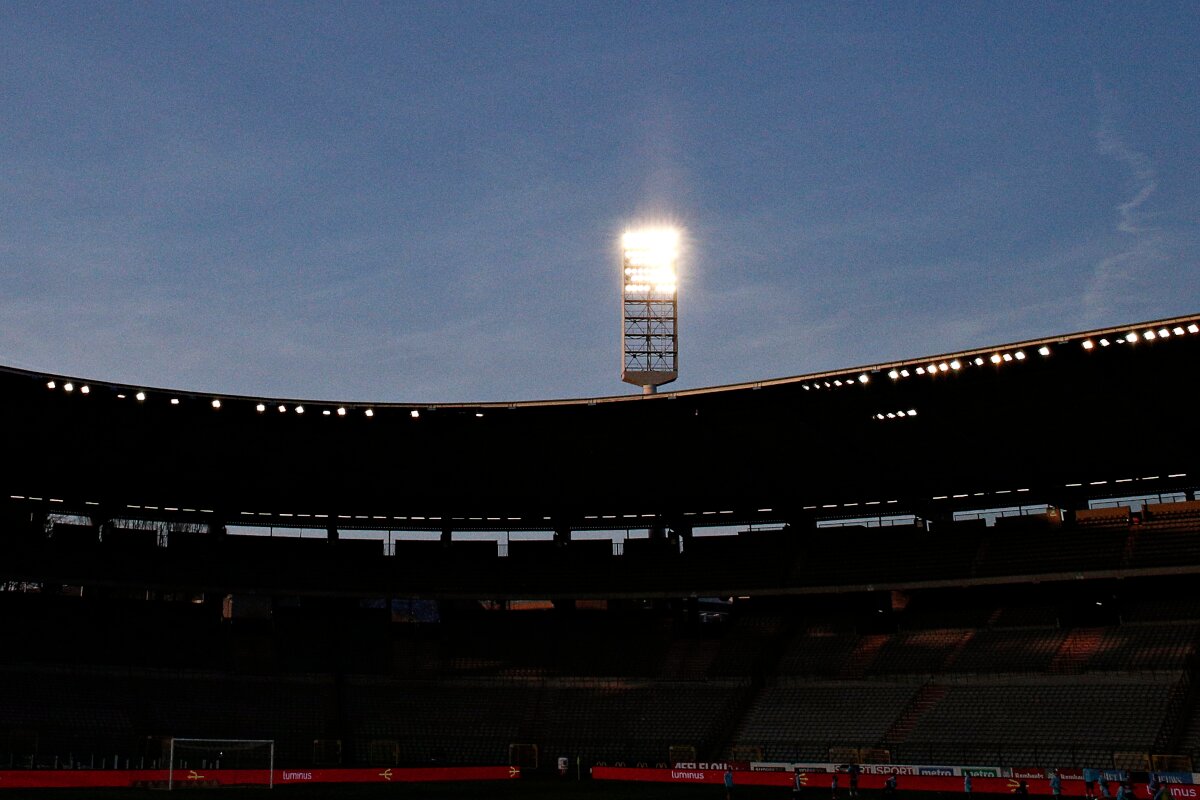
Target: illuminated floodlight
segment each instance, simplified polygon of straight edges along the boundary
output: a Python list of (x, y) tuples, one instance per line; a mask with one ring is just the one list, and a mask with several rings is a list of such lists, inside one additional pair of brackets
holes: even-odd
[(287, 410), (287, 406), (281, 404), (277, 407), (279, 412), (284, 414)]
[(1026, 357), (1023, 351), (1016, 351), (1014, 357), (1018, 360), (1024, 360)]
[(869, 376), (864, 373), (859, 376), (858, 380), (861, 384), (865, 384), (869, 382)]
[(1004, 355), (1003, 353), (1002, 360), (1005, 362), (1010, 362), (1013, 360), (1013, 356), (1009, 353), (1005, 353)]
[(1200, 332), (1200, 326), (1195, 323), (1187, 325), (1187, 332), (1194, 334)]
[(373, 417), (374, 413), (372, 409), (366, 409), (364, 413), (366, 417)]
[(322, 415), (327, 416), (331, 416), (332, 414), (331, 410), (329, 409), (325, 409), (322, 411)]
[(1142, 335), (1145, 339), (1149, 340), (1153, 340), (1157, 337), (1155, 331), (1151, 330), (1146, 330)]
[(894, 369), (888, 372), (888, 377), (894, 380), (898, 379), (900, 377), (899, 372)]
[(908, 416), (916, 416), (917, 414), (916, 410), (914, 409), (909, 409), (908, 412)]
[(74, 390), (74, 386), (72, 382), (68, 382), (63, 385), (63, 390), (67, 392), (71, 392)]
[(1102, 338), (1099, 340), (1102, 347), (1106, 347), (1110, 345), (1110, 341), (1106, 338)]
[(839, 378), (834, 380), (834, 385), (838, 387), (842, 386), (842, 382)]
[(1178, 326), (1173, 329), (1173, 333), (1178, 336), (1182, 336), (1186, 331), (1180, 326)]
[(984, 359), (981, 357), (976, 357), (973, 362), (976, 366), (980, 366), (984, 364)]
[(303, 414), (305, 411), (304, 407), (302, 405), (298, 405), (295, 409), (295, 413), (299, 414)]
[(178, 398), (173, 398), (169, 401), (171, 405), (179, 405), (180, 402)]
[(83, 385), (80, 389), (81, 394), (89, 394), (90, 392), (90, 387), (87, 385)]
[(961, 362), (956, 359), (951, 361), (949, 366), (952, 370), (958, 370), (962, 367)]
[(1082, 346), (1085, 350), (1090, 350), (1094, 348), (1094, 343), (1089, 339), (1083, 341)]
[(901, 377), (909, 377), (909, 371), (906, 369), (901, 369), (900, 372)]
[(266, 406), (262, 403), (258, 403), (256, 406), (256, 411), (261, 413), (265, 411), (266, 410)]
[(1043, 356), (1047, 356), (1050, 354), (1050, 350), (1048, 346), (1043, 346), (1039, 347), (1038, 353)]
[(213, 399), (211, 403), (213, 409), (219, 409), (223, 406), (219, 399)]
[(140, 391), (135, 394), (135, 399), (140, 402), (145, 401), (146, 397), (146, 393)]
[(1130, 343), (1134, 343), (1138, 341), (1138, 335), (1135, 331), (1131, 331), (1125, 336), (1125, 340)]
[(345, 416), (346, 414), (346, 409), (343, 407), (339, 407), (336, 412), (338, 416)]
[(921, 375), (925, 374), (925, 369), (922, 367), (917, 367), (915, 371), (917, 375)]
[(47, 382), (47, 388), (52, 390), (58, 387), (55, 381), (51, 380)]
[(420, 417), (420, 413), (418, 409), (414, 409), (410, 411), (410, 418), (416, 419)]
[(1168, 338), (1171, 334), (1170, 330), (1164, 327), (1165, 328), (1160, 328), (1157, 332), (1158, 336), (1162, 338)]
[(626, 232), (621, 240), (622, 298), (622, 381), (643, 387), (643, 393), (653, 394), (658, 386), (673, 381), (678, 377), (677, 294), (678, 282), (677, 265), (680, 243), (680, 232), (672, 228), (648, 228)]

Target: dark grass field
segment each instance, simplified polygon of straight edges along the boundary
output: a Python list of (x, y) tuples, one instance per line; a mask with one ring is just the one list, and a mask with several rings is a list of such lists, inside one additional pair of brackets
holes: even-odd
[[(292, 786), (276, 788), (182, 789), (169, 794), (163, 790), (48, 789), (0, 791), (0, 800), (152, 800), (161, 800), (165, 797), (206, 798), (221, 800), (382, 800), (389, 798), (408, 800), (724, 800), (724, 788), (719, 785), (680, 785), (640, 783), (540, 780), (535, 779), (498, 782), (448, 783), (428, 784), (399, 783), (384, 785), (326, 785)], [(734, 791), (734, 800), (787, 800), (792, 796), (787, 788), (765, 787), (741, 787)], [(940, 800), (937, 794), (905, 792), (903, 800)], [(805, 796), (805, 800), (829, 800), (828, 792), (813, 791)], [(879, 800), (880, 794), (863, 791), (862, 800)], [(954, 795), (945, 794), (942, 800), (950, 800)]]

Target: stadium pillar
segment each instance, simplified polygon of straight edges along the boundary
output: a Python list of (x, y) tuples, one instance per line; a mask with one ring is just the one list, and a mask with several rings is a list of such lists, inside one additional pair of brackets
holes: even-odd
[(693, 529), (691, 525), (686, 524), (672, 525), (672, 540), (682, 544), (681, 550), (686, 551), (693, 537)]
[(568, 544), (570, 540), (571, 529), (567, 524), (559, 524), (554, 527), (554, 541), (556, 545), (564, 546)]
[(452, 529), (448, 527), (444, 527), (441, 532), (440, 541), (443, 546), (448, 546), (452, 540)]
[(327, 540), (332, 543), (339, 541), (339, 531), (336, 525), (330, 524), (326, 526)]

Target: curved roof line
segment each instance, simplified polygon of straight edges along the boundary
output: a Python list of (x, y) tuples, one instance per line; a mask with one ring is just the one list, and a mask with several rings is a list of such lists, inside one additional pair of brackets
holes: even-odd
[(44, 372), (0, 365), (0, 373), (50, 381), (73, 381), (117, 391), (142, 391), (185, 398), (198, 398), (258, 403), (327, 406), (342, 406), (355, 409), (367, 408), (429, 410), (441, 408), (454, 409), (493, 409), (588, 405), (607, 403), (649, 402), (718, 393), (758, 389), (766, 387), (792, 385), (827, 379), (856, 378), (908, 367), (923, 367), (932, 362), (979, 357), (1018, 349), (1039, 347), (1110, 336), (1125, 335), (1139, 330), (1188, 325), (1200, 326), (1200, 313), (1005, 343), (963, 350), (784, 377), (671, 391), (650, 395), (639, 394), (515, 401), (458, 402), (346, 401), (324, 399), (232, 394), (213, 391), (185, 390), (84, 378), (64, 374)]

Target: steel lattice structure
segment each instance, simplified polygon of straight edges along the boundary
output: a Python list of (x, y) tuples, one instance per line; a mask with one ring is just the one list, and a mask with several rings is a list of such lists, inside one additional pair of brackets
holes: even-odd
[(678, 233), (672, 230), (649, 230), (624, 234), (622, 242), (622, 380), (642, 387), (646, 393), (653, 393), (657, 386), (674, 381), (678, 375), (678, 301), (675, 265), (677, 257)]

